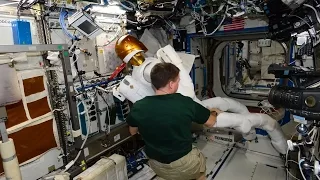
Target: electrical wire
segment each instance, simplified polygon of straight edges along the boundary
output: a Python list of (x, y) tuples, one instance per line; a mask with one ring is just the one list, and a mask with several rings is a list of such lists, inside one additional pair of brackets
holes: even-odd
[(152, 23), (147, 25), (141, 26), (139, 27), (147, 27), (152, 26), (159, 20), (157, 19)]
[[(77, 161), (80, 156), (82, 151), (83, 151), (84, 146), (88, 138), (90, 133), (91, 125), (90, 117), (88, 112), (88, 108), (85, 102), (82, 99), (81, 103), (83, 104), (85, 112), (86, 117), (87, 116), (89, 123), (87, 126), (87, 133), (78, 153), (74, 160), (70, 161), (65, 167), (65, 168), (62, 172), (64, 173), (65, 172), (73, 166), (76, 161)], [(95, 102), (94, 98), (92, 98), (92, 102), (90, 106), (91, 107)], [(94, 92), (94, 94), (93, 97), (95, 94)]]
[(68, 13), (62, 8), (61, 9), (59, 17), (59, 21), (61, 28), (67, 37), (68, 36), (70, 39), (75, 40), (79, 40), (79, 38), (70, 34), (71, 33), (67, 30), (64, 20), (67, 16)]
[(107, 110), (108, 120), (108, 135), (111, 131), (111, 120), (109, 106), (107, 102), (106, 101), (107, 107), (106, 105)]
[[(296, 177), (291, 174), (287, 167), (288, 167), (288, 160), (289, 162), (288, 158), (289, 152), (289, 148), (287, 148), (287, 152), (285, 158), (285, 166), (287, 169), (287, 176), (288, 174), (296, 179), (298, 179)], [(290, 139), (290, 140), (294, 139), (292, 138), (298, 133), (296, 132), (294, 133), (293, 133)], [(296, 125), (295, 129), (296, 129), (299, 124), (297, 125)], [(298, 180), (300, 180), (299, 178)]]
[(62, 111), (66, 109), (55, 109), (51, 111), (53, 112), (51, 113), (54, 113), (56, 111)]
[(286, 162), (293, 162), (297, 164), (298, 166), (299, 163), (293, 160), (289, 160)]
[[(36, 4), (37, 2), (38, 4), (38, 0), (34, 0), (30, 2), (27, 1), (29, 0), (22, 1), (24, 0), (20, 0), (17, 7), (18, 15), (18, 19), (20, 16), (20, 14), (21, 10), (32, 9), (32, 6)], [(24, 6), (27, 2), (28, 4), (25, 6)]]
[(292, 177), (297, 180), (301, 180), (295, 176), (287, 169), (287, 173)]
[(122, 3), (122, 1), (121, 1), (119, 2), (120, 6), (129, 11), (134, 11), (136, 9), (136, 5), (133, 3), (129, 1), (125, 1), (127, 0), (123, 1), (124, 2), (128, 3), (131, 7), (132, 5), (132, 8), (131, 8), (126, 5)]
[(73, 59), (74, 56), (76, 56), (76, 58), (72, 63), (72, 65), (76, 66), (77, 61), (79, 60), (79, 56), (75, 54), (74, 53), (71, 59)]
[(0, 4), (0, 7), (9, 6), (9, 5), (18, 4), (20, 2), (9, 2), (11, 3)]
[[(300, 160), (299, 163), (298, 162), (300, 172), (304, 180), (306, 180), (306, 178), (302, 170), (301, 163), (305, 160)], [(300, 150), (299, 153), (300, 155)], [(298, 154), (298, 156), (299, 156), (299, 155)]]
[[(106, 104), (107, 106), (106, 105), (107, 110), (108, 122), (108, 135), (111, 131), (111, 119), (110, 114), (109, 105), (107, 101), (103, 95), (101, 94), (99, 94), (100, 96)], [(99, 90), (105, 93), (105, 91), (103, 91), (99, 88), (96, 88)]]
[(121, 28), (120, 25), (117, 31), (113, 37), (112, 36), (111, 40), (107, 40), (109, 41), (101, 46), (95, 46), (98, 47), (104, 47), (109, 45), (110, 44), (120, 35), (121, 31)]
[(317, 10), (312, 6), (308, 4), (303, 4), (303, 6), (310, 8), (315, 12), (316, 18), (318, 22), (319, 24), (320, 22), (320, 18)]
[(226, 9), (224, 15), (221, 21), (218, 26), (217, 26), (215, 30), (214, 30), (210, 33), (208, 34), (205, 27), (203, 30), (204, 30), (204, 35), (206, 36), (210, 36), (214, 34), (215, 32), (219, 30), (223, 23), (226, 17), (226, 14), (228, 11), (229, 6), (227, 4)]
[(299, 16), (295, 15), (289, 15), (289, 17), (297, 17), (298, 18), (307, 24), (311, 30), (313, 27), (314, 26), (312, 26), (304, 19)]

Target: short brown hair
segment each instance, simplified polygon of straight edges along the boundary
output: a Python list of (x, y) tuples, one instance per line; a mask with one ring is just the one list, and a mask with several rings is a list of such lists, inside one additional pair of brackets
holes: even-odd
[(170, 81), (175, 81), (179, 75), (180, 70), (174, 64), (165, 62), (163, 63), (159, 63), (154, 66), (151, 71), (151, 82), (155, 89), (157, 90), (161, 88), (166, 86)]

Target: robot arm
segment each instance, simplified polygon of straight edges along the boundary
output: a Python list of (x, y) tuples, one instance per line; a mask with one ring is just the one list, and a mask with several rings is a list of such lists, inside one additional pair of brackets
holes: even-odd
[[(158, 50), (157, 55), (160, 60), (165, 62), (169, 62), (173, 64), (179, 68), (180, 70), (180, 80), (179, 87), (177, 92), (183, 94), (181, 95), (187, 96), (195, 100), (196, 98), (194, 90), (194, 86), (191, 78), (189, 74), (189, 72), (187, 72), (184, 65), (183, 66), (183, 62), (177, 53), (173, 48), (171, 45), (168, 45)], [(194, 60), (195, 56), (193, 55), (189, 55), (192, 56), (189, 58)]]

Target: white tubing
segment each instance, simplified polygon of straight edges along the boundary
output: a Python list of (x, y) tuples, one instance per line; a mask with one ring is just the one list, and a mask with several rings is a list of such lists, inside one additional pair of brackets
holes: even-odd
[(16, 154), (14, 143), (12, 139), (10, 138), (9, 137), (9, 141), (2, 143), (4, 142), (0, 142), (0, 151), (2, 159), (3, 166), (6, 179), (15, 180), (20, 180), (22, 179), (18, 161)]

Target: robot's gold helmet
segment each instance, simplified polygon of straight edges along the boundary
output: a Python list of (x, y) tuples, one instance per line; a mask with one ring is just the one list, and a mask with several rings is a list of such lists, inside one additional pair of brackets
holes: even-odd
[(133, 65), (137, 66), (141, 65), (144, 61), (145, 59), (142, 53), (142, 52), (146, 52), (148, 50), (145, 46), (144, 44), (134, 37), (130, 35), (124, 35), (118, 39), (115, 46), (115, 50), (119, 58), (120, 58), (126, 63), (130, 62)]

